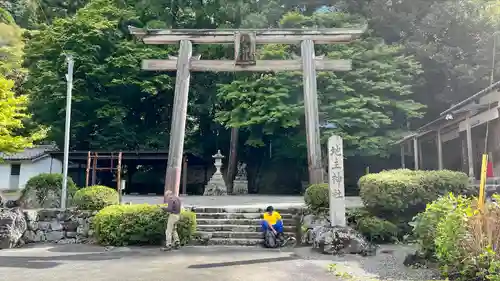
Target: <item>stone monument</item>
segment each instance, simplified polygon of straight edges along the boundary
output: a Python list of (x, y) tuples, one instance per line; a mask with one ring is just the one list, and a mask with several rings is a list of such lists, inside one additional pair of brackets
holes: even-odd
[(214, 164), (216, 168), (216, 171), (211, 178), (205, 187), (204, 194), (202, 195), (207, 196), (214, 196), (227, 195), (227, 188), (225, 184), (223, 176), (221, 172), (222, 160), (224, 157), (221, 153), (219, 149), (216, 155), (211, 156), (216, 160)]
[(248, 184), (246, 168), (246, 164), (242, 162), (239, 162), (237, 168), (237, 174), (235, 179), (233, 182), (233, 194), (237, 195), (242, 194), (248, 194)]
[(330, 202), (330, 218), (331, 226), (339, 226), (346, 227), (346, 218), (345, 211), (346, 213), (345, 198), (344, 173), (343, 142), (340, 136), (333, 135), (328, 140), (328, 165), (329, 167), (328, 178)]
[(351, 254), (372, 255), (376, 254), (376, 247), (370, 243), (360, 234), (346, 224), (345, 190), (344, 185), (343, 143), (341, 137), (334, 135), (329, 138), (328, 143), (328, 160), (329, 208), (329, 217), (322, 220), (312, 217), (307, 220), (312, 221), (317, 220), (319, 224), (315, 224), (309, 223), (308, 229), (304, 235), (303, 241), (307, 244), (312, 244), (313, 248), (322, 253), (327, 254)]

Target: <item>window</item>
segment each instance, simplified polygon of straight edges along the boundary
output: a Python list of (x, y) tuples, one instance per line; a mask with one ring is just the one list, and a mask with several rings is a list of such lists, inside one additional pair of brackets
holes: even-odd
[(19, 176), (20, 174), (20, 172), (21, 164), (11, 164), (11, 175), (15, 176)]

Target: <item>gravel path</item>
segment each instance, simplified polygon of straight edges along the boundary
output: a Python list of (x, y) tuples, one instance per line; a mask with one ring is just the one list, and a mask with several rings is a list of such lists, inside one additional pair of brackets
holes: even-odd
[(342, 277), (343, 280), (350, 281), (413, 281), (440, 280), (437, 269), (415, 269), (404, 266), (403, 262), (407, 254), (415, 252), (415, 247), (408, 245), (382, 245), (378, 250), (376, 256), (364, 257), (357, 255), (333, 256), (327, 256), (311, 252), (310, 248), (297, 248), (296, 253), (303, 258), (315, 261), (318, 266), (322, 266), (327, 268), (331, 271), (333, 275)]

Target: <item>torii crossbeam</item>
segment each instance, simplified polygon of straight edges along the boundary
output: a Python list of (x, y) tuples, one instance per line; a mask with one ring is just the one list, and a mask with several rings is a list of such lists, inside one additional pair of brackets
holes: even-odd
[[(351, 71), (351, 60), (328, 60), (321, 57), (315, 57), (314, 44), (324, 44), (347, 43), (358, 37), (364, 32), (365, 28), (355, 29), (336, 28), (332, 29), (213, 29), (196, 30), (186, 29), (181, 30), (171, 29), (161, 30), (141, 29), (129, 26), (129, 32), (147, 44), (180, 44), (178, 57), (172, 57), (166, 60), (154, 59), (142, 61), (142, 69), (156, 71), (162, 71), (177, 70), (168, 159), (165, 183), (165, 190), (172, 190), (175, 195), (179, 193), (183, 149), (190, 77), (190, 71), (210, 71), (217, 72), (226, 71), (233, 72), (237, 71), (268, 72), (303, 70), (303, 79), (309, 174), (309, 180), (311, 184), (324, 182), (324, 174), (321, 156), (317, 93), (316, 70), (327, 71)], [(291, 60), (256, 60), (256, 44), (276, 44), (301, 44), (301, 59)], [(199, 60), (199, 57), (192, 57), (192, 43), (203, 44), (235, 44), (235, 60)]]

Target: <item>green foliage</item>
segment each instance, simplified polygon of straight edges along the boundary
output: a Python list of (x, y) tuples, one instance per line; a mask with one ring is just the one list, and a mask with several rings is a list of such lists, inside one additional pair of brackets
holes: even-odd
[(425, 212), (421, 212), (414, 218), (413, 223), (414, 227), (413, 234), (419, 246), (419, 252), (427, 258), (433, 258), (434, 256), (436, 247), (434, 243), (437, 233), (438, 225), (444, 218), (457, 209), (458, 212), (463, 212), (463, 206), (470, 205), (471, 200), (461, 196), (454, 196), (451, 192), (448, 196), (444, 196), (427, 205)]
[(324, 183), (325, 184), (314, 184), (309, 186), (306, 190), (304, 195), (304, 199), (307, 206), (311, 210), (316, 213), (324, 211), (329, 209), (329, 189), (328, 184)]
[(447, 194), (451, 192), (455, 194), (470, 194), (468, 178), (464, 173), (444, 170), (438, 171), (414, 171), (402, 169), (403, 170), (392, 170), (369, 174), (361, 177), (359, 181), (360, 195), (366, 208), (374, 215), (391, 220), (400, 219), (409, 222), (418, 213), (425, 210), (427, 204), (435, 200), (440, 196)]
[(73, 205), (82, 210), (100, 210), (108, 206), (112, 205), (119, 204), (119, 196), (118, 192), (114, 189), (104, 186), (92, 186), (80, 189), (75, 193), (73, 200)]
[(377, 243), (391, 243), (397, 241), (398, 229), (396, 225), (389, 221), (373, 216), (364, 216), (359, 219), (356, 226), (356, 230), (357, 230), (362, 234), (370, 241)]
[[(346, 155), (386, 155), (390, 142), (401, 135), (405, 118), (417, 118), (422, 116), (422, 105), (411, 101), (412, 83), (420, 72), (420, 65), (411, 57), (405, 56), (402, 47), (385, 45), (380, 39), (372, 35), (349, 44), (342, 44), (317, 47), (317, 51), (331, 59), (353, 59), (353, 70), (344, 73), (318, 72), (318, 95), (320, 99), (320, 115), (324, 123), (334, 124), (336, 128), (323, 131), (324, 140), (333, 133), (340, 135), (344, 138)], [(218, 97), (227, 106), (218, 112), (217, 120), (227, 127), (236, 127), (248, 130), (250, 135), (247, 145), (262, 146), (267, 135), (285, 134), (289, 137), (296, 134), (303, 135), (305, 126), (300, 120), (304, 113), (303, 102), (302, 80), (300, 72), (285, 72), (274, 74), (255, 74), (219, 87)], [(280, 26), (297, 28), (312, 27), (360, 27), (365, 22), (357, 16), (341, 13), (314, 14), (310, 17), (296, 12), (291, 12), (284, 15), (280, 22)], [(300, 54), (295, 47), (285, 45), (268, 45), (257, 51), (260, 57), (266, 59), (288, 59)]]
[[(128, 245), (159, 244), (165, 237), (165, 229), (168, 216), (168, 213), (161, 209), (159, 205), (140, 204), (136, 205), (115, 205), (106, 207), (97, 213), (92, 223), (92, 227), (98, 242), (104, 245), (112, 245), (119, 246)], [(180, 220), (177, 224), (177, 230), (182, 244), (188, 243), (192, 238), (196, 230), (196, 214), (189, 211), (182, 211)]]
[[(21, 193), (19, 201), (24, 208), (59, 208), (61, 199), (62, 182), (63, 178), (62, 174), (51, 174), (43, 173), (29, 179)], [(68, 203), (70, 203), (77, 189), (76, 185), (70, 177), (68, 177), (67, 184), (67, 195)]]

